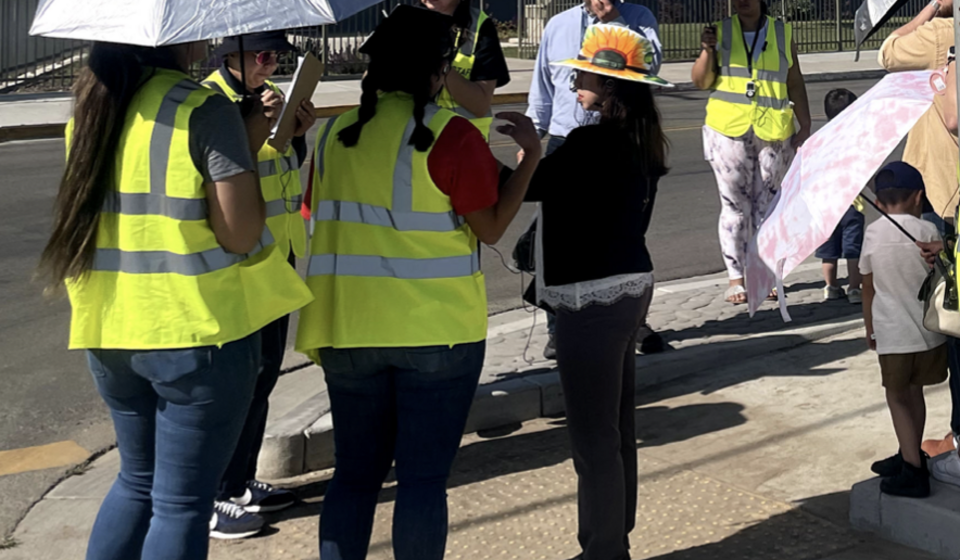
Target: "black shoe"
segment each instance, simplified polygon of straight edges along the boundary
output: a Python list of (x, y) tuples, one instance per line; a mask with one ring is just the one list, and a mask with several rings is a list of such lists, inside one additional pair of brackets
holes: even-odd
[(556, 340), (554, 335), (550, 335), (547, 345), (545, 347), (543, 355), (545, 359), (550, 360), (556, 360), (557, 355), (556, 344)]
[(921, 460), (923, 466), (915, 467), (904, 460), (901, 472), (896, 476), (883, 479), (880, 486), (883, 493), (896, 496), (915, 498), (927, 498), (930, 494), (930, 488), (929, 473), (925, 461)]
[(898, 450), (897, 454), (882, 460), (874, 462), (871, 467), (871, 471), (882, 477), (890, 477), (897, 476), (902, 470), (903, 461), (901, 452)]
[(210, 534), (212, 538), (224, 540), (241, 539), (251, 537), (259, 533), (265, 525), (264, 519), (258, 515), (247, 511), (232, 502), (216, 501), (212, 518), (210, 522)]
[(641, 353), (645, 355), (661, 353), (667, 349), (667, 346), (662, 337), (662, 336), (655, 332), (654, 332), (642, 340), (638, 346)]

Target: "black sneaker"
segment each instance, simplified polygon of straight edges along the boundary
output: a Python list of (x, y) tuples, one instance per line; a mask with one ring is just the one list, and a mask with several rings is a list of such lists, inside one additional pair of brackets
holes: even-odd
[(880, 486), (882, 492), (889, 495), (914, 498), (927, 498), (930, 494), (929, 472), (926, 465), (926, 462), (922, 460), (922, 467), (915, 467), (907, 462), (903, 461), (902, 469), (898, 475), (883, 479)]
[(871, 471), (882, 477), (890, 477), (897, 476), (902, 470), (903, 461), (901, 452), (898, 450), (897, 454), (882, 460), (874, 462), (871, 467)]
[(653, 332), (646, 337), (638, 344), (638, 348), (643, 355), (662, 353), (667, 349), (667, 346), (662, 337), (662, 336), (655, 332)]
[(243, 496), (229, 500), (250, 513), (267, 513), (280, 511), (293, 505), (296, 501), (295, 495), (288, 490), (275, 488), (268, 484), (256, 480), (247, 482), (247, 489)]
[(547, 345), (545, 347), (543, 355), (545, 359), (550, 360), (556, 360), (557, 355), (556, 344), (556, 340), (554, 335), (550, 335)]
[(255, 535), (260, 532), (265, 523), (262, 517), (253, 513), (249, 513), (241, 507), (231, 502), (216, 501), (214, 505), (214, 513), (210, 522), (210, 536), (217, 539), (226, 540), (247, 538)]

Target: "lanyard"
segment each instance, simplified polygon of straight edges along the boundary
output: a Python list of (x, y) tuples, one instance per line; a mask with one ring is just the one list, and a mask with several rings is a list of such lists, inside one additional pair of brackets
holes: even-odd
[[(755, 32), (752, 44), (747, 51), (748, 58), (747, 63), (748, 67), (748, 71), (751, 77), (753, 76), (752, 69), (755, 51), (760, 34), (766, 24), (766, 18), (761, 18), (761, 24)], [(746, 41), (744, 33), (741, 28), (742, 37), (746, 48)]]

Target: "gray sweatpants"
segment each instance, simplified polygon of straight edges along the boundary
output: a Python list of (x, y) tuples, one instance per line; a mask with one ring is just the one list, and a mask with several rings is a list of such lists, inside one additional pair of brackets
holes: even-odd
[(578, 478), (578, 495), (579, 541), (584, 552), (583, 560), (621, 560), (629, 558), (629, 535), (635, 524), (637, 501), (637, 457), (634, 414), (636, 342), (638, 329), (642, 326), (646, 298), (625, 298), (611, 306), (593, 305), (578, 311), (558, 310), (556, 330), (558, 363), (566, 404), (566, 413), (574, 463)]

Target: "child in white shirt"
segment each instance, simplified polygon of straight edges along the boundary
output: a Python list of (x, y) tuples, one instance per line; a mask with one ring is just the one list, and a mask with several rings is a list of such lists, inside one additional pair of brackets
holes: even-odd
[[(878, 353), (883, 384), (900, 449), (897, 455), (874, 464), (873, 471), (885, 477), (880, 489), (887, 494), (911, 497), (926, 497), (930, 494), (929, 473), (920, 447), (925, 423), (924, 386), (939, 384), (947, 379), (947, 353), (944, 335), (926, 330), (923, 325), (923, 304), (917, 297), (929, 268), (912, 240), (884, 217), (867, 227), (859, 265), (863, 278), (863, 311), (869, 347)], [(920, 172), (904, 162), (894, 162), (885, 166), (875, 177), (875, 190), (879, 205), (896, 222), (920, 242), (940, 240), (936, 226), (920, 219), (924, 198), (924, 184)]]

